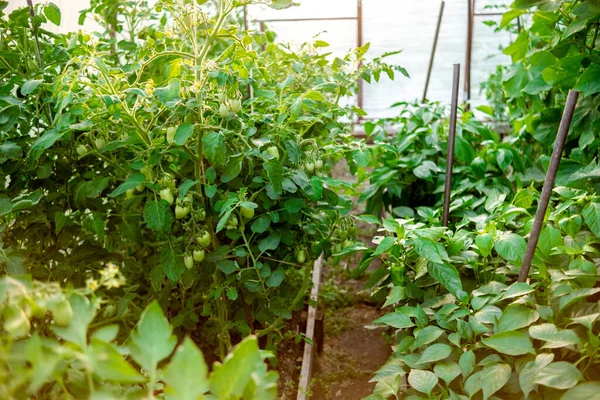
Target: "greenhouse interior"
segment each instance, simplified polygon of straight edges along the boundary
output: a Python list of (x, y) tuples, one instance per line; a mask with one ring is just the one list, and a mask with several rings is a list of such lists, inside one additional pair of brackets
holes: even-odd
[(600, 0), (0, 0), (0, 399), (354, 400), (419, 399), (600, 399)]

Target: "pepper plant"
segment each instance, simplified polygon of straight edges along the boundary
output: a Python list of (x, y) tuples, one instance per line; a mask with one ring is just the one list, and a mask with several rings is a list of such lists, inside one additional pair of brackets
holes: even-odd
[[(487, 86), (496, 90), (488, 90), (493, 104), (505, 104), (506, 108), (495, 113), (500, 118), (505, 112), (508, 120), (516, 132), (527, 137), (530, 143), (537, 143), (537, 147), (543, 146), (545, 154), (551, 148), (557, 131), (568, 90), (573, 89), (581, 91), (582, 95), (573, 120), (573, 130), (566, 147), (566, 154), (575, 162), (585, 166), (596, 157), (599, 146), (598, 139), (599, 125), (598, 110), (600, 88), (597, 77), (600, 73), (600, 45), (599, 30), (600, 8), (595, 1), (538, 1), (520, 0), (512, 3), (497, 28), (514, 32), (517, 38), (503, 51), (512, 58), (512, 65), (497, 70)], [(525, 22), (518, 33), (516, 22), (518, 16)]]
[[(359, 181), (368, 180), (369, 185), (362, 191), (360, 201), (366, 201), (366, 212), (378, 214), (382, 209), (400, 216), (413, 215), (418, 207), (440, 208), (442, 201), (447, 154), (448, 126), (448, 109), (437, 103), (398, 103), (398, 116), (365, 123), (365, 131), (373, 140), (373, 145), (366, 149), (370, 162), (362, 166), (374, 168), (368, 172), (363, 168), (358, 171)], [(518, 174), (524, 172), (527, 160), (515, 147), (515, 138), (509, 137), (503, 138), (487, 126), (475, 120), (471, 112), (460, 114), (457, 127), (454, 170), (456, 175), (453, 185), (453, 200), (457, 203), (469, 203), (474, 212), (482, 203), (472, 201), (481, 199), (483, 194), (490, 196), (491, 189), (507, 194), (513, 190)]]
[(384, 264), (371, 275), (369, 284), (375, 292), (383, 292), (387, 295), (384, 307), (393, 306), (393, 311), (373, 322), (396, 329), (394, 353), (373, 379), (377, 386), (372, 399), (401, 395), (407, 398), (473, 398), (481, 390), (484, 398), (550, 398), (573, 398), (596, 388), (598, 329), (595, 324), (598, 308), (597, 267), (593, 261), (598, 255), (597, 245), (600, 241), (598, 198), (581, 190), (557, 186), (548, 218), (548, 225), (543, 229), (533, 262), (534, 270), (528, 283), (515, 283), (526, 246), (524, 238), (531, 228), (531, 211), (538, 193), (531, 189), (522, 189), (515, 194), (511, 202), (496, 201), (494, 207), (488, 206), (489, 213), (466, 217), (454, 231), (417, 221), (388, 218), (381, 223), (383, 236), (376, 238), (377, 248), (367, 252), (361, 267), (365, 269), (372, 258), (380, 257)]

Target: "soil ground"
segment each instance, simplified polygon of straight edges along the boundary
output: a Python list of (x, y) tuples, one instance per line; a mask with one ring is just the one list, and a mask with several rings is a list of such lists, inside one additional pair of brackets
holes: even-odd
[[(374, 304), (370, 297), (370, 293), (364, 290), (369, 271), (357, 279), (351, 279), (349, 272), (355, 268), (360, 258), (357, 256), (339, 265), (327, 264), (324, 270), (318, 308), (324, 313), (324, 348), (321, 354), (315, 353), (311, 383), (309, 389), (310, 400), (328, 400), (333, 399), (358, 400), (371, 394), (375, 385), (369, 381), (377, 370), (387, 361), (391, 353), (391, 349), (384, 336), (384, 330), (370, 326), (373, 321), (386, 313), (379, 304)], [(302, 361), (303, 343), (297, 344), (289, 341), (281, 345), (278, 352), (280, 381), (280, 399), (296, 399), (299, 372)], [(373, 227), (366, 225), (358, 225), (359, 239), (368, 245), (375, 234)], [(354, 179), (348, 174), (346, 164), (342, 162), (334, 167), (332, 173), (334, 177), (350, 182)], [(295, 329), (304, 329), (305, 322), (295, 322)], [(358, 205), (352, 212), (356, 215), (364, 212)], [(370, 270), (378, 266), (373, 264)]]
[[(357, 304), (344, 309), (336, 310), (336, 318), (326, 318), (325, 323), (326, 331), (323, 352), (314, 358), (313, 378), (310, 390), (312, 394), (311, 399), (316, 400), (343, 399), (358, 400), (371, 394), (375, 385), (369, 382), (375, 372), (387, 361), (391, 351), (390, 347), (383, 339), (381, 329), (370, 329), (365, 326), (381, 316), (382, 312), (373, 306), (362, 304)], [(328, 323), (339, 324), (327, 329)]]

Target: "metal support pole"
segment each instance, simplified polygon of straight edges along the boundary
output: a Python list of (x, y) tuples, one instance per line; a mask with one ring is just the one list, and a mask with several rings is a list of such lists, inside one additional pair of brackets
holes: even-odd
[[(362, 0), (357, 0), (357, 47), (363, 47), (363, 36), (362, 13)], [(357, 103), (358, 107), (362, 109), (364, 104), (363, 97), (364, 83), (362, 79), (358, 79), (358, 94)], [(359, 66), (362, 66), (362, 62)], [(360, 122), (360, 116), (359, 119)]]
[(442, 224), (442, 226), (448, 226), (452, 179), (452, 173), (454, 157), (455, 138), (457, 118), (458, 98), (460, 75), (460, 64), (454, 64), (452, 93), (450, 123), (448, 139), (447, 161), (444, 194)]
[(243, 26), (245, 31), (247, 31), (249, 27), (248, 24), (248, 12), (246, 4), (244, 7), (243, 5)]
[(442, 19), (445, 5), (445, 1), (441, 1), (440, 6), (436, 28), (434, 38), (427, 74), (422, 100), (423, 104), (427, 98), (427, 93), (433, 66), (435, 54), (437, 46)]
[(471, 72), (472, 50), (473, 36), (474, 14), (475, 0), (467, 0), (468, 4), (467, 29), (467, 37), (466, 50), (465, 67), (464, 78), (465, 76), (464, 89), (464, 99), (465, 103), (469, 103), (471, 96)]
[(522, 263), (519, 275), (518, 282), (525, 282), (528, 276), (537, 245), (554, 184), (571, 123), (578, 98), (579, 92), (572, 89), (568, 95), (551, 158), (539, 202), (530, 236)]

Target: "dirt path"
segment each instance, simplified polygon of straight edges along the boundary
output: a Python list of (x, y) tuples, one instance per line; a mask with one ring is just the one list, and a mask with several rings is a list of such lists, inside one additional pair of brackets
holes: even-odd
[(326, 333), (323, 353), (315, 357), (315, 364), (313, 372), (312, 400), (347, 399), (347, 400), (360, 399), (371, 394), (374, 387), (369, 381), (377, 369), (386, 362), (390, 354), (390, 346), (382, 339), (382, 331), (378, 329), (369, 329), (365, 327), (381, 315), (380, 311), (373, 307), (360, 304), (337, 311), (336, 321), (345, 325), (341, 332), (326, 328)]
[[(364, 290), (369, 274), (378, 265), (372, 265), (367, 272), (357, 279), (350, 279), (350, 273), (360, 261), (360, 254), (339, 265), (327, 264), (324, 269), (318, 307), (324, 314), (324, 326), (325, 330), (323, 352), (319, 354), (315, 353), (311, 383), (309, 389), (309, 398), (313, 400), (328, 400), (332, 399), (359, 400), (371, 394), (376, 384), (368, 382), (377, 370), (387, 361), (391, 353), (389, 342), (385, 340), (383, 329), (368, 326), (376, 319), (386, 313), (379, 304), (373, 303), (369, 292)], [(280, 398), (285, 400), (296, 399), (297, 384), (299, 371), (302, 360), (302, 346), (293, 345), (289, 344), (280, 347), (279, 353), (280, 367)], [(332, 174), (335, 178), (351, 182), (355, 179), (349, 173), (343, 161), (334, 167)], [(369, 244), (376, 233), (372, 226), (362, 224), (358, 227), (359, 237), (365, 244)], [(354, 215), (359, 215), (365, 211), (355, 204)]]
[[(331, 399), (358, 400), (371, 394), (376, 384), (368, 382), (377, 370), (387, 361), (391, 353), (390, 345), (385, 341), (383, 329), (368, 327), (372, 322), (384, 314), (380, 304), (373, 304), (368, 292), (364, 290), (369, 271), (357, 280), (350, 279), (348, 269), (344, 266), (329, 266), (326, 270), (318, 308), (325, 313), (325, 335), (323, 352), (315, 356), (311, 389), (312, 400), (327, 400)], [(365, 244), (369, 244), (376, 233), (372, 226), (362, 224), (358, 226), (359, 237)], [(355, 178), (349, 175), (346, 164), (342, 162), (332, 170), (334, 177), (350, 182)], [(358, 256), (348, 261), (351, 271), (358, 263), (360, 258)], [(365, 211), (355, 203), (354, 216)], [(371, 265), (370, 272), (378, 265)]]

